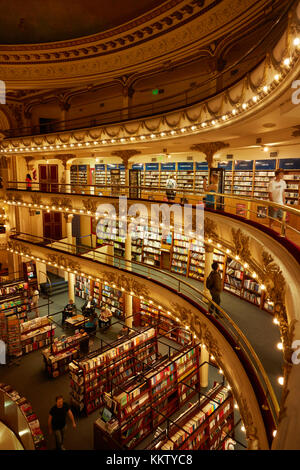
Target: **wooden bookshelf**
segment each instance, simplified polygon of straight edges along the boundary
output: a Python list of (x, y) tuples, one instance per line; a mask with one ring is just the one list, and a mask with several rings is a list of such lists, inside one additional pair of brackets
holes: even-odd
[(154, 328), (149, 328), (144, 331), (122, 338), (111, 345), (106, 347), (83, 360), (79, 362), (74, 361), (69, 365), (69, 369), (71, 378), (71, 395), (73, 404), (78, 407), (80, 411), (85, 411), (88, 415), (103, 404), (103, 396), (104, 392), (112, 392), (130, 377), (134, 377), (143, 369), (143, 363), (154, 362), (157, 356), (157, 336)]
[(31, 352), (46, 346), (51, 343), (51, 336), (54, 336), (54, 331), (56, 326), (52, 324), (48, 317), (39, 317), (24, 323), (20, 324), (20, 337), (22, 348), (23, 355), (24, 354)]
[[(0, 420), (7, 422), (8, 426), (14, 431), (17, 436), (18, 434), (22, 443), (21, 437), (26, 431), (22, 422), (15, 411), (19, 410), (11, 410), (11, 406), (9, 406), (10, 413), (6, 413), (7, 406), (5, 406), (7, 400), (5, 395), (10, 398), (19, 409), (24, 418), (27, 425), (28, 432), (31, 434), (35, 449), (38, 450), (46, 450), (46, 444), (44, 436), (41, 429), (39, 421), (36, 414), (34, 412), (31, 405), (25, 397), (23, 397), (9, 385), (0, 383)], [(7, 405), (10, 405), (9, 401)]]
[(234, 417), (233, 398), (231, 392), (221, 384), (216, 384), (214, 388), (208, 391), (199, 401), (195, 403), (173, 422), (169, 427), (167, 433), (163, 433), (155, 439), (155, 446), (151, 445), (147, 449), (164, 450), (208, 450), (221, 449), (225, 448), (227, 438), (229, 432), (233, 432), (234, 426)]
[(42, 351), (42, 353), (45, 365), (46, 371), (51, 378), (55, 378), (66, 373), (69, 369), (69, 365), (73, 360), (78, 359), (80, 353), (80, 349), (81, 345), (84, 341), (88, 342), (89, 336), (85, 333), (77, 333), (72, 336), (59, 339), (58, 338), (54, 339), (52, 344), (47, 348)]
[[(122, 449), (133, 449), (154, 430), (165, 421), (167, 417), (171, 415), (187, 402), (199, 387), (199, 348), (187, 346), (182, 351), (174, 353), (171, 357), (160, 361), (152, 366), (152, 370), (122, 384), (122, 386), (113, 393), (104, 395), (104, 407), (100, 418), (96, 421), (94, 431), (97, 436), (94, 440), (96, 449), (103, 449), (107, 441), (118, 442)], [(187, 394), (184, 384), (189, 381), (193, 384), (194, 388), (191, 393)], [(104, 417), (104, 408), (111, 413), (111, 419), (105, 424)]]

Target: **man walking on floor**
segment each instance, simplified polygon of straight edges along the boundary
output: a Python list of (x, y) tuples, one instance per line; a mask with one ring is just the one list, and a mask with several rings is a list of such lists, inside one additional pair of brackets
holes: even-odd
[[(220, 296), (222, 289), (222, 279), (219, 270), (219, 265), (217, 262), (213, 262), (211, 266), (212, 270), (208, 277), (206, 281), (206, 286), (208, 290), (209, 290), (213, 301), (218, 305), (220, 305)], [(209, 313), (213, 314), (214, 310), (217, 316), (222, 317), (222, 316), (214, 305), (211, 302), (209, 309)]]
[(68, 415), (72, 423), (74, 430), (76, 426), (75, 420), (72, 412), (68, 405), (64, 401), (63, 397), (61, 395), (56, 397), (56, 403), (51, 409), (49, 413), (48, 422), (49, 433), (50, 435), (54, 432), (56, 444), (56, 450), (65, 450), (64, 445), (63, 447), (64, 438), (66, 423), (66, 416)]

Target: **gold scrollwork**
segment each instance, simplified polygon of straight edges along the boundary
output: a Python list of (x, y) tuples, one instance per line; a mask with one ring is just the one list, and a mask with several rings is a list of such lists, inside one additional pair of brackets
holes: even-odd
[(250, 240), (249, 236), (247, 236), (240, 230), (242, 229), (235, 230), (233, 227), (231, 231), (232, 235), (232, 240), (234, 248), (235, 254), (239, 256), (241, 260), (249, 262), (251, 258), (251, 254), (249, 245), (250, 241)]

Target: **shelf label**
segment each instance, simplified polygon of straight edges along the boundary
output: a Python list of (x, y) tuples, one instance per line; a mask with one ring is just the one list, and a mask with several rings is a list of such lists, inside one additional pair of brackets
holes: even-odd
[(249, 160), (243, 160), (241, 161), (235, 161), (235, 170), (244, 170), (249, 171), (253, 170), (253, 160), (247, 161)]
[(196, 162), (196, 170), (208, 171), (208, 166), (207, 162)]
[(229, 162), (219, 162), (218, 164), (218, 168), (222, 168), (226, 170), (230, 170), (231, 172), (232, 168), (232, 161), (227, 161)]
[(107, 166), (107, 170), (110, 171), (114, 169), (117, 169), (118, 167), (118, 165), (116, 164), (108, 164)]
[(144, 164), (142, 163), (136, 163), (138, 164), (133, 164), (132, 167), (132, 169), (137, 170), (144, 170)]
[(276, 161), (275, 159), (273, 160), (256, 160), (255, 165), (255, 169), (258, 170), (275, 170), (276, 166)]
[(105, 171), (105, 165), (103, 164), (95, 164), (95, 170), (98, 171)]
[(125, 170), (125, 165), (123, 164), (118, 164), (118, 169), (123, 170)]
[(300, 169), (300, 159), (294, 158), (292, 159), (280, 159), (279, 162), (279, 168), (286, 169), (286, 170), (295, 169)]
[(158, 171), (159, 169), (159, 163), (146, 163), (146, 171)]
[(182, 163), (178, 163), (178, 171), (193, 171), (194, 167), (194, 163), (192, 162), (180, 162)]
[(161, 163), (161, 171), (175, 171), (176, 169), (176, 163), (174, 162), (170, 163)]
[(87, 171), (87, 165), (79, 165), (78, 168), (79, 171)]

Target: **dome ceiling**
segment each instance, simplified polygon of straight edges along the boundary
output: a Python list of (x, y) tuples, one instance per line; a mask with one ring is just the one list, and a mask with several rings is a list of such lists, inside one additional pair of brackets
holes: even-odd
[(98, 33), (127, 22), (164, 3), (159, 0), (112, 0), (108, 1), (100, 0), (24, 0), (0, 0), (0, 44), (30, 44), (68, 40)]

